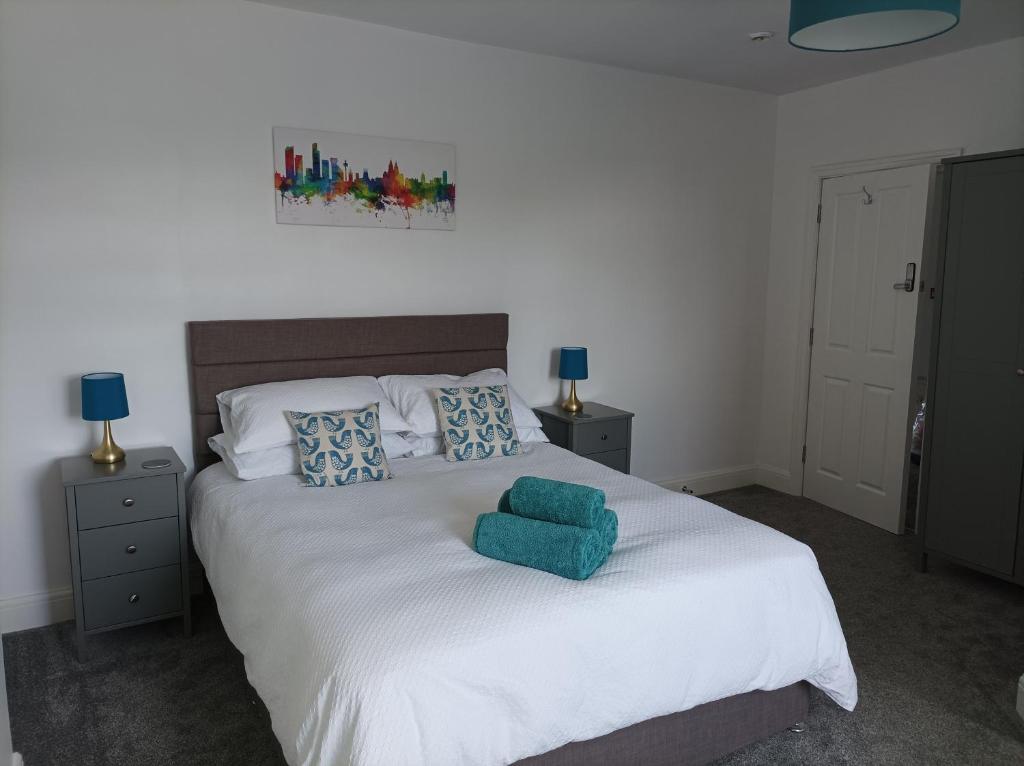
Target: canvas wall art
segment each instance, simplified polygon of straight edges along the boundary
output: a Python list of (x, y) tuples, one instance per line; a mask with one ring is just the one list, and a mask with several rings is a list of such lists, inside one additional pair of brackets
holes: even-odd
[(275, 127), (273, 131), (275, 204), (277, 223), (417, 229), (455, 229), (455, 147), (449, 144), (411, 140), (392, 139), (327, 131)]

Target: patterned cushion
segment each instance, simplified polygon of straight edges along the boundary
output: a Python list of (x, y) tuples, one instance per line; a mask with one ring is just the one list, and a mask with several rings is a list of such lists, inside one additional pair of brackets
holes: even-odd
[(436, 407), (445, 445), (447, 460), (451, 462), (482, 459), (494, 456), (508, 456), (521, 454), (521, 447), (513, 420), (508, 389), (507, 385), (445, 388), (435, 389)]
[(362, 409), (316, 412), (285, 411), (287, 418), (298, 435), (298, 445), (301, 470), (307, 485), (319, 487), (347, 485), (367, 481), (377, 481), (391, 478), (390, 468), (382, 445), (378, 404), (374, 403)]

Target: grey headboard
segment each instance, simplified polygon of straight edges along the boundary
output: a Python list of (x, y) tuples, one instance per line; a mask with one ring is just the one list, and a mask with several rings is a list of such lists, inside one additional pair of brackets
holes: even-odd
[(464, 374), (491, 367), (507, 368), (508, 314), (468, 314), (306, 319), (203, 321), (187, 323), (188, 362), (190, 377), (195, 466), (200, 470), (218, 459), (207, 445), (208, 438), (222, 431), (216, 400), (219, 392), (247, 385), (284, 380), (363, 375), (451, 373)]

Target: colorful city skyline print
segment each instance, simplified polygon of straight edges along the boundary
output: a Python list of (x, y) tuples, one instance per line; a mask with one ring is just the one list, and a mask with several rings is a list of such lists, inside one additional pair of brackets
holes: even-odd
[(273, 131), (275, 207), (277, 223), (390, 228), (451, 230), (455, 228), (455, 149), (453, 145), (433, 142), (393, 139), (335, 132), (275, 127)]

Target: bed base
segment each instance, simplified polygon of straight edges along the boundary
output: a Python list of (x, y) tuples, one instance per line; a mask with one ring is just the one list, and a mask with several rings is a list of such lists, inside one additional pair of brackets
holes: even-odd
[(518, 761), (512, 766), (677, 766), (707, 763), (745, 746), (787, 729), (804, 720), (809, 708), (809, 687), (805, 681), (772, 691), (753, 691), (701, 705), (689, 710), (648, 720), (593, 739), (570, 743), (552, 751)]

